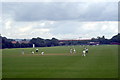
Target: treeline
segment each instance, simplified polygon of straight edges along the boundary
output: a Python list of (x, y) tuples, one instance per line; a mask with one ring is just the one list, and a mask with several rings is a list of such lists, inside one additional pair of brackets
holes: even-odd
[(55, 38), (49, 39), (44, 39), (37, 37), (39, 38), (32, 38), (30, 41), (31, 46), (33, 44), (35, 44), (36, 47), (48, 47), (55, 46), (59, 46), (59, 40)]
[[(30, 43), (21, 43), (18, 41), (15, 42), (17, 43), (13, 43), (11, 42), (16, 40), (12, 39), (8, 39), (5, 37), (0, 36), (1, 44), (0, 42), (1, 46), (0, 48), (20, 48), (33, 47), (33, 44), (35, 44), (35, 47), (48, 47), (55, 46), (59, 46), (59, 42), (58, 39), (53, 38), (51, 39), (44, 39), (37, 37), (38, 38), (33, 38), (28, 42)], [(22, 40), (25, 41), (26, 41), (26, 39)]]
[[(118, 34), (114, 36), (110, 39), (106, 39), (105, 36), (94, 38), (93, 38), (90, 40), (84, 40), (80, 41), (82, 40), (77, 40), (65, 41), (61, 41), (55, 38), (49, 39), (43, 39), (39, 37), (35, 38), (33, 38), (28, 42), (30, 43), (19, 43), (18, 41), (15, 43), (13, 43), (11, 42), (16, 40), (12, 39), (8, 39), (5, 37), (0, 36), (0, 48), (21, 48), (32, 47), (34, 43), (35, 45), (35, 47), (46, 47), (57, 46), (72, 45), (85, 45), (90, 43), (88, 42), (99, 42), (99, 44), (107, 44), (116, 43), (120, 44), (120, 33), (118, 33)], [(26, 41), (26, 39), (22, 40), (25, 41)]]
[(105, 36), (94, 38), (91, 39), (91, 41), (96, 42), (100, 42), (100, 44), (109, 44), (113, 43), (120, 44), (120, 33), (118, 33), (118, 34), (114, 36), (110, 39), (106, 39)]

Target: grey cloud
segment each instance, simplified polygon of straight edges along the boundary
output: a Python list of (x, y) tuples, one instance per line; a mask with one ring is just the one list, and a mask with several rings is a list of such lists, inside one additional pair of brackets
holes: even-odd
[(118, 9), (117, 4), (118, 3), (112, 3), (108, 2), (110, 3), (98, 3), (90, 4), (87, 9), (85, 13), (84, 11), (84, 14), (79, 16), (80, 20), (82, 18), (83, 21), (88, 21), (86, 20), (91, 21), (117, 21), (118, 14), (117, 9)]
[(43, 3), (45, 2), (33, 3), (35, 2), (31, 3), (27, 3), (23, 2), (25, 3), (3, 3), (3, 13), (7, 13), (12, 15), (13, 18), (17, 21), (33, 21), (48, 20), (57, 21), (66, 20), (70, 20), (87, 21), (116, 21), (118, 16), (117, 15), (117, 4), (119, 3), (112, 2), (110, 3), (106, 2), (102, 3), (85, 3), (77, 2), (79, 3), (73, 2), (70, 3), (66, 2), (67, 3), (63, 2), (56, 3), (54, 2), (47, 2)]

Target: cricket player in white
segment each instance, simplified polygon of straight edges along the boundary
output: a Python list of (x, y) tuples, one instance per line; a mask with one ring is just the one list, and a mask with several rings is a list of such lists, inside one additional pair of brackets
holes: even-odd
[(32, 54), (34, 54), (34, 51), (32, 51)]
[(22, 54), (24, 55), (24, 50), (22, 50)]
[(35, 44), (33, 44), (33, 48), (35, 48)]
[(88, 53), (88, 48), (85, 49), (86, 53)]
[(73, 50), (74, 55), (76, 52), (75, 47)]
[(44, 52), (42, 50), (41, 55), (44, 55)]
[(72, 48), (70, 48), (70, 54), (72, 54)]
[(38, 49), (36, 49), (36, 52), (38, 52)]
[(82, 56), (86, 56), (86, 52), (87, 51), (83, 50)]

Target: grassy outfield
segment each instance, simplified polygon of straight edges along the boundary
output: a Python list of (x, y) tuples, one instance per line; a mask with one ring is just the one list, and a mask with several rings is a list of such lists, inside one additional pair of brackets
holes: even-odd
[[(3, 72), (2, 77), (5, 78), (117, 78), (118, 76), (118, 46), (114, 45), (100, 45), (98, 46), (87, 46), (87, 47), (89, 50), (89, 52), (87, 56), (83, 57), (82, 54), (83, 47), (81, 46), (75, 46), (77, 53), (73, 55), (74, 54), (70, 55), (69, 52), (70, 47), (66, 46), (56, 47), (49, 47), (39, 48), (38, 47), (39, 51), (43, 51), (46, 53), (43, 56), (39, 54), (31, 54), (31, 50), (35, 50), (31, 48), (24, 48), (26, 54), (22, 55), (22, 49), (16, 48), (18, 49), (4, 49), (3, 52), (2, 57), (3, 55)], [(64, 54), (62, 55), (55, 55), (57, 54)], [(52, 55), (46, 55), (48, 54), (54, 54)], [(71, 47), (72, 49), (72, 46)]]

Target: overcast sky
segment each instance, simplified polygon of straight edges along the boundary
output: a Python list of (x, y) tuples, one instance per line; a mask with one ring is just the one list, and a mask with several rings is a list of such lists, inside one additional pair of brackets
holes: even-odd
[(60, 39), (79, 39), (79, 37), (86, 38), (91, 38), (104, 35), (106, 38), (110, 38), (118, 33), (118, 21), (117, 23), (118, 15), (118, 2), (73, 2), (3, 2), (2, 5), (2, 17), (0, 17), (0, 23), (2, 20), (2, 23), (0, 24), (2, 28), (2, 35), (7, 37), (16, 39), (17, 38), (25, 38), (29, 39), (35, 37), (40, 37), (46, 39), (54, 37)]

